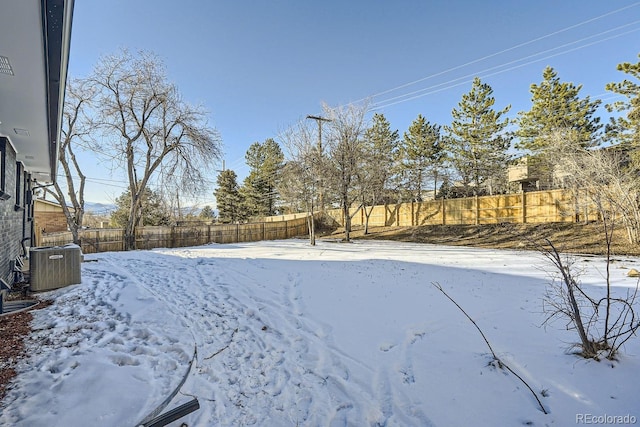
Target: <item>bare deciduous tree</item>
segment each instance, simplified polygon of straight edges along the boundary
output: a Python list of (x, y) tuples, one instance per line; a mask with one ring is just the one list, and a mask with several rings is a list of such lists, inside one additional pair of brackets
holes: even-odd
[(308, 213), (307, 220), (310, 244), (315, 246), (315, 211), (320, 205), (320, 201), (322, 196), (321, 179), (323, 175), (324, 165), (323, 157), (316, 142), (315, 134), (308, 122), (300, 122), (283, 133), (284, 144), (290, 154), (291, 160), (285, 164), (279, 186), (279, 191), (282, 198), (288, 201), (290, 205), (299, 207)]
[(94, 94), (85, 80), (73, 79), (67, 83), (65, 98), (65, 104), (63, 112), (63, 123), (60, 142), (58, 146), (58, 157), (65, 179), (66, 188), (62, 187), (58, 181), (54, 181), (53, 190), (45, 188), (46, 192), (52, 195), (61, 206), (66, 219), (67, 225), (72, 234), (74, 243), (80, 244), (79, 230), (83, 227), (84, 207), (84, 192), (86, 177), (82, 171), (74, 150), (82, 145), (92, 130), (92, 122), (87, 112)]
[(208, 126), (207, 113), (201, 106), (193, 106), (184, 101), (175, 85), (168, 83), (163, 64), (158, 57), (148, 52), (140, 52), (135, 56), (125, 49), (116, 54), (102, 57), (95, 69), (90, 79), (96, 93), (97, 117), (105, 138), (93, 147), (112, 160), (115, 168), (125, 166), (128, 179), (129, 190), (132, 196), (128, 222), (125, 228), (125, 249), (135, 249), (135, 230), (140, 219), (142, 196), (149, 185), (154, 184), (161, 188), (169, 184), (187, 194), (197, 194), (203, 190), (201, 183), (206, 172), (220, 156), (221, 139), (217, 131)]
[(325, 105), (325, 116), (331, 120), (328, 126), (328, 163), (327, 176), (329, 185), (337, 196), (339, 204), (343, 214), (345, 234), (345, 241), (350, 241), (351, 223), (351, 218), (359, 209), (351, 213), (350, 209), (360, 197), (361, 193), (356, 187), (359, 169), (363, 167), (362, 161), (364, 157), (363, 135), (367, 127), (365, 116), (367, 109), (367, 105), (358, 105), (350, 104), (344, 107), (331, 108)]

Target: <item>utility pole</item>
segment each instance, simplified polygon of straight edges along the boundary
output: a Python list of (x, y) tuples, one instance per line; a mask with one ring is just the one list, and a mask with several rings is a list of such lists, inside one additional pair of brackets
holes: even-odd
[(318, 149), (321, 156), (322, 156), (323, 152), (322, 151), (322, 122), (331, 122), (332, 120), (323, 117), (317, 116), (308, 115), (306, 118), (308, 119), (312, 119), (317, 121), (319, 129), (318, 144)]
[(180, 190), (176, 189), (176, 195), (177, 213), (177, 217), (178, 221), (181, 221), (182, 219), (182, 213), (180, 204), (179, 191)]
[[(308, 115), (306, 118), (316, 120), (318, 124), (318, 154), (321, 160), (323, 156), (322, 137), (322, 122), (331, 122), (332, 120), (319, 116)], [(321, 183), (319, 190), (319, 202), (320, 212), (324, 212), (323, 186)]]

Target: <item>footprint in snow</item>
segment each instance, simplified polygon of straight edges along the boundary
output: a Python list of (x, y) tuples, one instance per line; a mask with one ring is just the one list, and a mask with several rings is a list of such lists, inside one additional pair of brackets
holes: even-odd
[(396, 347), (396, 344), (390, 343), (384, 343), (380, 345), (379, 349), (383, 352), (387, 352)]

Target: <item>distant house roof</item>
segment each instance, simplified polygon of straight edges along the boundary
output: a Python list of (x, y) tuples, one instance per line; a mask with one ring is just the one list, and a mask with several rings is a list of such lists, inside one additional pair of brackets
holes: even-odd
[[(37, 198), (39, 199), (35, 199), (34, 209), (37, 210), (43, 210), (47, 211), (58, 210), (62, 211), (62, 207), (58, 202), (41, 199)], [(69, 209), (73, 211), (73, 207), (69, 206), (68, 207)]]

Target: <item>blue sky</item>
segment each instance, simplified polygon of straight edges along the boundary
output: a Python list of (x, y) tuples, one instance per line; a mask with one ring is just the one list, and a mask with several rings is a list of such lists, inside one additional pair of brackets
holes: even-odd
[[(86, 77), (101, 55), (113, 53), (122, 47), (155, 51), (166, 64), (169, 77), (189, 102), (203, 104), (210, 113), (210, 121), (222, 135), (227, 168), (235, 169), (241, 181), (248, 172), (243, 156), (250, 144), (274, 137), (309, 114), (321, 114), (321, 104), (341, 105), (368, 97), (402, 134), (419, 113), (441, 125), (450, 123), (452, 110), (469, 89), (474, 75), (493, 86), (497, 109), (512, 104), (510, 116), (530, 108), (530, 85), (542, 81), (542, 71), (547, 64), (555, 68), (561, 80), (584, 85), (581, 93), (610, 102), (614, 100), (604, 89), (605, 84), (625, 78), (615, 67), (619, 62), (637, 62), (640, 51), (640, 2), (589, 0), (483, 1), (471, 0), (327, 1), (319, 2), (296, 0), (246, 1), (194, 0), (172, 1), (112, 0), (108, 1), (77, 1), (75, 7), (69, 70), (71, 77)], [(110, 202), (124, 190), (126, 179), (86, 155), (82, 158), (89, 180), (85, 199), (96, 202)], [(213, 205), (215, 172), (211, 173), (211, 182), (203, 184), (206, 193), (196, 202)]]

